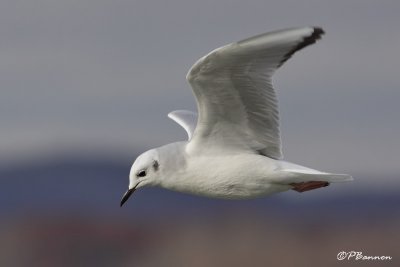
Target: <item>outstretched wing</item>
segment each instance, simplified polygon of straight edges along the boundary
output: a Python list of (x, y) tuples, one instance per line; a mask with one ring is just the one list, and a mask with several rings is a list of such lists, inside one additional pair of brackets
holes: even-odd
[(274, 72), (297, 51), (317, 41), (324, 32), (321, 28), (306, 27), (277, 31), (263, 34), (224, 46), (213, 51), (196, 62), (188, 72), (187, 79), (191, 85), (196, 98), (199, 114), (197, 125), (190, 143), (187, 148), (189, 152), (195, 152), (204, 148), (214, 151), (219, 150), (247, 150), (259, 153), (277, 159), (282, 159), (281, 141), (279, 127), (279, 118), (277, 98), (271, 82), (271, 78)]
[(188, 135), (188, 140), (191, 140), (192, 137), (196, 126), (197, 118), (197, 113), (191, 111), (183, 110), (177, 110), (169, 113), (168, 116), (170, 118), (176, 122), (185, 129)]

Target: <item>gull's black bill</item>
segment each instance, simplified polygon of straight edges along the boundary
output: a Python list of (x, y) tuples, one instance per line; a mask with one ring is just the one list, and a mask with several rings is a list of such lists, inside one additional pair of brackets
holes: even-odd
[(127, 201), (134, 191), (135, 191), (136, 187), (133, 188), (128, 190), (123, 196), (120, 203), (120, 207), (122, 207), (126, 201)]

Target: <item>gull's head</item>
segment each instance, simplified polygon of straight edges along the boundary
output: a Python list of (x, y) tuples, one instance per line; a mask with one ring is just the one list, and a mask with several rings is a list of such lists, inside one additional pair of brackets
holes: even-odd
[(129, 179), (129, 184), (128, 191), (124, 195), (121, 201), (120, 206), (124, 204), (135, 190), (141, 187), (148, 185), (153, 185), (157, 183), (159, 176), (159, 162), (157, 150), (153, 149), (148, 151), (147, 151), (142, 154), (136, 159), (131, 168)]

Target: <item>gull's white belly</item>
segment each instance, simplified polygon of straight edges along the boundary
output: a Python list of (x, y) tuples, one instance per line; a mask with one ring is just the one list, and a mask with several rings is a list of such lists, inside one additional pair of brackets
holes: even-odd
[(185, 170), (178, 171), (172, 179), (162, 184), (162, 186), (172, 190), (210, 197), (230, 199), (241, 199), (258, 197), (280, 192), (285, 191), (291, 188), (289, 185), (280, 184), (273, 182), (279, 175), (279, 171), (277, 171), (277, 161), (263, 156), (251, 154), (241, 154), (238, 155), (195, 157), (188, 159)]

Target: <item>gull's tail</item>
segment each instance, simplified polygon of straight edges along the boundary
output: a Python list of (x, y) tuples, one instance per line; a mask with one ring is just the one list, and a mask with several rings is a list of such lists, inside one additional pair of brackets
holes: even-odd
[(293, 183), (297, 183), (315, 181), (322, 181), (330, 183), (345, 182), (352, 181), (353, 177), (347, 174), (337, 174), (320, 172), (312, 173), (299, 172), (296, 170), (283, 170), (283, 172), (288, 173), (287, 179), (282, 179), (284, 180), (280, 182), (284, 182), (288, 184)]
[(285, 174), (280, 181), (286, 184), (295, 183), (309, 182), (314, 181), (321, 181), (331, 183), (352, 181), (353, 177), (347, 174), (338, 174), (322, 172), (317, 170), (312, 169), (302, 166), (288, 162), (281, 161), (281, 168), (279, 171)]

